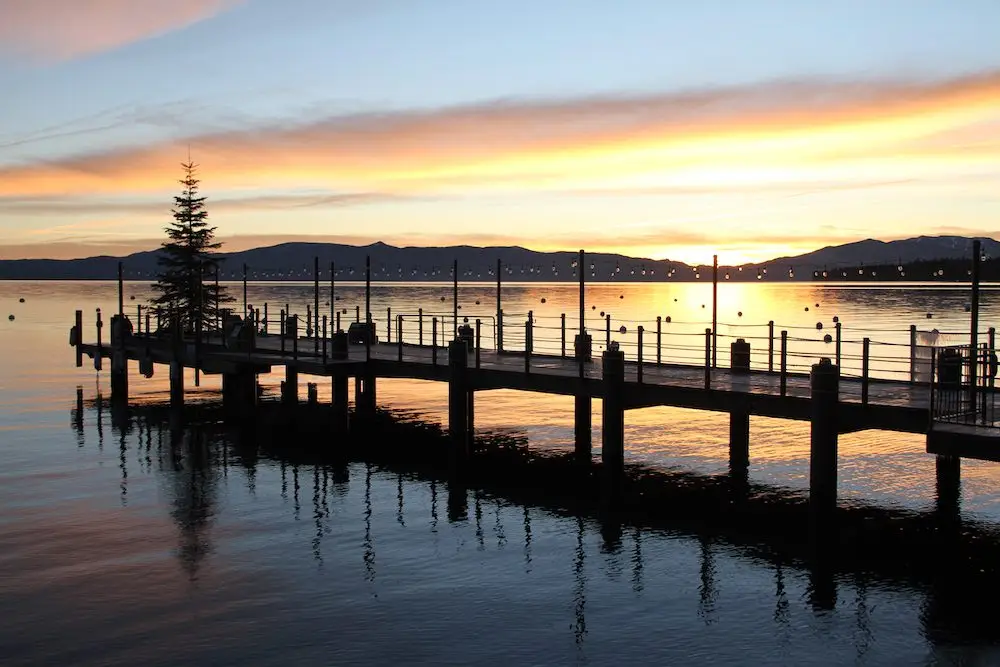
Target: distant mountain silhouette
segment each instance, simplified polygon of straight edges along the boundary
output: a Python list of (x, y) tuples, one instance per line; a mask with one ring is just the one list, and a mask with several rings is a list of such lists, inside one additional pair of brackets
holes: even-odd
[[(470, 246), (434, 247), (396, 247), (379, 242), (365, 246), (297, 242), (224, 254), (222, 280), (242, 278), (242, 266), (246, 263), (251, 280), (312, 280), (314, 257), (318, 257), (323, 280), (328, 280), (330, 263), (334, 261), (338, 280), (363, 280), (366, 256), (371, 256), (372, 280), (451, 280), (452, 262), (457, 260), (461, 281), (494, 281), (497, 261), (501, 262), (504, 281), (575, 281), (577, 251), (539, 252), (516, 246), (482, 248)], [(719, 268), (734, 281), (754, 281), (760, 275), (770, 280), (813, 280), (826, 271), (829, 279), (840, 278), (837, 272), (858, 276), (858, 267), (867, 268), (886, 267), (876, 274), (880, 280), (898, 277), (890, 274), (897, 264), (925, 263), (940, 260), (949, 262), (948, 279), (958, 279), (966, 271), (954, 270), (957, 265), (963, 266), (971, 256), (972, 238), (950, 236), (922, 237), (886, 242), (870, 239), (821, 249), (798, 256), (777, 258), (763, 263)], [(154, 279), (157, 269), (158, 250), (117, 257), (105, 256), (68, 260), (31, 259), (27, 260), (0, 260), (0, 279), (109, 280), (116, 278), (118, 261), (124, 262), (126, 279)], [(605, 253), (587, 253), (585, 270), (587, 280), (608, 281), (711, 281), (710, 265), (693, 266), (668, 260), (656, 260)], [(983, 251), (990, 257), (1000, 257), (1000, 242), (983, 237)], [(1000, 262), (990, 261), (984, 279), (1000, 269)]]

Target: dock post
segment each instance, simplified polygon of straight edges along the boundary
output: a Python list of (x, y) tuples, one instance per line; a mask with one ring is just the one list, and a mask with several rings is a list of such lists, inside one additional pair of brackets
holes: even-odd
[(397, 337), (398, 357), (398, 361), (402, 363), (404, 354), (403, 347), (403, 315), (397, 315)]
[(392, 343), (392, 327), (393, 321), (392, 316), (391, 307), (387, 307), (386, 334), (387, 332), (386, 341), (387, 345)]
[(642, 385), (643, 382), (643, 341), (644, 327), (640, 324), (637, 328), (637, 382)]
[(624, 353), (618, 350), (608, 350), (603, 353), (602, 362), (602, 370), (604, 389), (602, 417), (602, 439), (603, 497), (606, 508), (615, 506), (620, 498), (622, 479), (624, 475), (624, 395), (625, 373)]
[(307, 404), (310, 406), (318, 406), (318, 387), (317, 383), (307, 383)]
[(375, 415), (376, 407), (376, 380), (374, 375), (367, 365), (355, 378), (355, 404), (356, 414), (362, 418), (369, 418)]
[(717, 368), (717, 340), (718, 318), (718, 256), (713, 254), (712, 292), (712, 341), (711, 364), (712, 368)]
[(332, 381), (332, 405), (333, 429), (335, 433), (343, 434), (348, 430), (349, 424), (349, 401), (348, 378), (347, 374), (338, 374), (333, 376)]
[(656, 323), (656, 365), (660, 366), (662, 362), (662, 347), (661, 343), (662, 339), (662, 316), (657, 316)]
[(787, 330), (782, 330), (781, 333), (780, 364), (780, 395), (785, 396), (787, 392)]
[(293, 406), (297, 404), (298, 400), (298, 370), (296, 366), (292, 364), (286, 364), (285, 369), (285, 380), (282, 386), (282, 399), (283, 403), (289, 406)]
[(481, 319), (477, 318), (475, 321), (475, 368), (477, 369), (481, 368)]
[(561, 358), (566, 358), (566, 317), (565, 313), (561, 313), (561, 352), (560, 354)]
[(468, 384), (467, 372), (468, 354), (466, 342), (460, 339), (455, 339), (449, 343), (448, 351), (449, 365), (449, 410), (448, 425), (450, 444), (450, 460), (453, 471), (458, 472), (463, 468), (468, 459), (470, 452), (469, 434), (470, 430)]
[(606, 316), (605, 324), (606, 334), (606, 349), (610, 349), (611, 339), (611, 316), (609, 312)]
[[(869, 395), (869, 368), (870, 346), (870, 338), (866, 337), (863, 340), (861, 390), (862, 404), (867, 406)], [(932, 376), (935, 371), (932, 370)], [(931, 381), (933, 382), (933, 377)]]
[(268, 304), (269, 303), (265, 302), (263, 308), (263, 313), (262, 332), (264, 336), (268, 335), (269, 322), (268, 311)]
[(75, 361), (78, 368), (83, 366), (82, 338), (83, 332), (83, 310), (75, 310), (75, 321), (73, 339), (75, 350)]
[(500, 353), (503, 349), (503, 317), (501, 293), (502, 283), (501, 273), (502, 271), (502, 262), (498, 257), (496, 269), (496, 299), (497, 321), (497, 352)]
[(838, 413), (840, 369), (825, 357), (812, 366), (810, 377), (811, 440), (810, 445), (810, 487), (809, 496), (810, 514), (815, 526), (828, 525), (834, 514), (837, 502), (838, 432)]
[(705, 353), (704, 376), (704, 388), (707, 390), (711, 388), (712, 370), (712, 348), (713, 340), (712, 329), (706, 327), (705, 334)]
[(326, 364), (328, 359), (328, 337), (327, 333), (328, 327), (328, 317), (325, 313), (322, 317), (322, 359), (324, 364)]
[(286, 312), (283, 308), (280, 312), (280, 330), (279, 334), (280, 338), (280, 350), (283, 357), (286, 350), (286, 335), (287, 317)]
[(592, 403), (591, 398), (582, 388), (575, 396), (574, 424), (575, 446), (575, 457), (579, 463), (590, 463), (592, 456)]
[(418, 346), (423, 346), (423, 309), (418, 307)]
[(524, 363), (524, 369), (526, 374), (530, 373), (530, 359), (532, 350), (533, 336), (533, 311), (528, 311), (528, 318), (525, 323), (525, 340)]
[(172, 313), (170, 321), (172, 355), (169, 372), (170, 394), (170, 400), (171, 408), (180, 411), (184, 406), (184, 380), (183, 343), (180, 320), (177, 313)]
[(910, 325), (909, 332), (909, 380), (911, 383), (915, 381), (916, 377), (916, 363), (917, 341), (917, 334), (916, 325)]
[(835, 364), (839, 367), (841, 366), (842, 352), (842, 324), (838, 321), (835, 326)]
[(939, 518), (946, 521), (954, 521), (959, 517), (960, 509), (961, 469), (961, 459), (957, 456), (938, 454), (936, 458), (936, 489), (935, 508)]
[(103, 364), (102, 343), (102, 332), (104, 323), (103, 322), (101, 308), (96, 308), (96, 336), (97, 352), (94, 358), (95, 371), (96, 370), (101, 372)]
[(431, 341), (432, 353), (432, 365), (436, 366), (438, 362), (437, 343), (437, 318), (435, 315), (432, 319), (432, 337)]
[(774, 368), (774, 322), (772, 319), (768, 324), (768, 372), (773, 372)]
[(729, 464), (731, 473), (744, 476), (749, 466), (750, 417), (749, 400), (748, 396), (744, 394), (735, 394), (730, 410)]
[(127, 320), (123, 314), (112, 316), (111, 323), (111, 384), (112, 400), (118, 402), (128, 402), (128, 356), (125, 348), (127, 333)]
[(223, 401), (224, 408), (227, 414), (235, 416), (246, 416), (251, 414), (257, 403), (257, 378), (251, 367), (247, 366), (241, 368), (235, 372), (223, 374), (222, 379)]

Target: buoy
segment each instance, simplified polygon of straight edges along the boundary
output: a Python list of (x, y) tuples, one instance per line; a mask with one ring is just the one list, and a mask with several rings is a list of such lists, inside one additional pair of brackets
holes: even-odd
[(820, 304), (819, 303), (815, 303), (815, 307), (818, 308), (820, 307)]
[(816, 329), (818, 330), (822, 330), (823, 326), (822, 322), (817, 322), (816, 325)]
[(669, 323), (673, 320), (672, 319), (671, 316), (667, 316), (665, 319), (666, 322)]
[(624, 294), (620, 295), (620, 299), (624, 299), (624, 295), (622, 295)]
[(703, 308), (705, 308), (705, 304), (701, 304), (701, 308), (705, 309)]
[(19, 303), (25, 303), (25, 299), (23, 297), (19, 299)]
[(481, 303), (481, 301), (480, 300), (476, 300), (475, 303), (476, 305), (480, 305)]
[(592, 310), (596, 310), (596, 306), (594, 305), (592, 305)]
[(738, 317), (742, 317), (743, 314), (742, 311), (739, 311), (737, 314)]
[(826, 334), (824, 337), (824, 342), (827, 343), (831, 343), (832, 341), (833, 340), (831, 335), (830, 334)]
[(627, 330), (626, 327), (624, 325), (622, 325), (619, 330), (620, 333), (624, 335), (624, 333), (625, 335)]
[(131, 301), (134, 301), (135, 300), (135, 296), (133, 295), (131, 295), (130, 298)]
[(442, 296), (441, 295), (440, 299), (443, 303), (446, 299), (446, 297)]
[(604, 317), (605, 316), (605, 312), (603, 311), (601, 311), (600, 314), (601, 317)]
[(803, 309), (807, 312), (810, 310), (808, 306)]
[(546, 298), (542, 297), (540, 301), (543, 304), (547, 303), (546, 302)]
[(12, 314), (10, 314), (8, 318), (10, 322), (15, 320), (15, 316)]
[(834, 316), (831, 320), (835, 323), (839, 323), (839, 316)]
[(927, 319), (931, 319), (933, 315), (931, 315), (933, 314), (929, 312), (925, 314)]

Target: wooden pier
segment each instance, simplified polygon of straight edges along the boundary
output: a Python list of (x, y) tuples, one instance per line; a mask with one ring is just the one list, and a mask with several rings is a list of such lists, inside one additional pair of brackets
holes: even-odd
[[(860, 356), (843, 353), (841, 323), (836, 322), (835, 354), (827, 356), (798, 353), (794, 368), (789, 362), (789, 335), (781, 330), (779, 351), (772, 321), (766, 339), (732, 339), (720, 367), (717, 322), (706, 328), (697, 345), (680, 346), (699, 350), (700, 362), (665, 360), (661, 318), (656, 318), (654, 355), (647, 351), (641, 324), (629, 355), (612, 337), (610, 315), (605, 321), (605, 350), (594, 356), (592, 338), (585, 328), (584, 285), (580, 278), (580, 330), (570, 339), (564, 314), (560, 319), (558, 343), (536, 352), (537, 318), (528, 312), (519, 349), (505, 347), (504, 319), (498, 278), (494, 336), (484, 342), (481, 319), (459, 321), (457, 266), (452, 269), (455, 277), (450, 328), (443, 318), (387, 313), (380, 324), (371, 315), (370, 266), (367, 273), (363, 320), (359, 304), (346, 332), (341, 325), (341, 308), (320, 317), (319, 269), (317, 260), (314, 301), (302, 325), (301, 318), (281, 308), (277, 335), (270, 332), (267, 310), (246, 308), (246, 318), (226, 314), (205, 331), (201, 319), (185, 332), (178, 312), (157, 312), (154, 328), (150, 309), (137, 311), (135, 324), (123, 313), (121, 281), (119, 285), (119, 313), (111, 318), (111, 339), (103, 341), (103, 318), (98, 310), (95, 343), (84, 342), (83, 313), (78, 310), (70, 337), (79, 367), (87, 355), (99, 370), (110, 359), (113, 400), (128, 401), (129, 361), (137, 361), (141, 375), (152, 376), (156, 364), (169, 366), (171, 404), (179, 409), (184, 403), (184, 369), (222, 376), (223, 400), (228, 412), (251, 416), (259, 396), (257, 377), (283, 366), (281, 400), (290, 406), (299, 402), (299, 374), (331, 378), (334, 430), (349, 429), (349, 380), (355, 380), (354, 414), (361, 418), (376, 411), (378, 379), (399, 378), (449, 383), (448, 429), (454, 466), (459, 471), (471, 455), (475, 426), (475, 397), (478, 392), (503, 389), (573, 396), (575, 445), (578, 461), (591, 462), (592, 399), (602, 400), (601, 458), (611, 498), (625, 463), (624, 423), (627, 410), (663, 406), (724, 412), (730, 416), (729, 462), (732, 472), (745, 476), (750, 460), (750, 415), (811, 422), (810, 503), (818, 516), (828, 515), (836, 505), (838, 434), (871, 429), (926, 434), (928, 452), (938, 455), (938, 472), (953, 482), (959, 474), (960, 456), (1000, 461), (1000, 422), (994, 418), (996, 361), (994, 329), (988, 329), (988, 343), (929, 350), (929, 362), (919, 366), (915, 327), (911, 327), (909, 349), (882, 342), (888, 352), (871, 354), (872, 340), (863, 338)], [(891, 379), (893, 370), (879, 377), (879, 364), (909, 364), (908, 379)], [(308, 401), (317, 401), (316, 387), (309, 385)], [(859, 365), (858, 373), (843, 372), (852, 361)], [(509, 342), (519, 333), (516, 327), (505, 335)], [(328, 304), (336, 304), (332, 280)], [(376, 331), (385, 331), (385, 341), (379, 341)]]

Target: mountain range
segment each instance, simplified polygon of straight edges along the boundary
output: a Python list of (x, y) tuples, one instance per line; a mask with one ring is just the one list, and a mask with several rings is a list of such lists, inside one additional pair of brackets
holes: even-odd
[[(372, 280), (450, 280), (453, 262), (458, 262), (460, 280), (495, 280), (498, 259), (504, 281), (574, 281), (578, 252), (539, 252), (517, 246), (499, 247), (396, 247), (379, 242), (364, 246), (294, 242), (219, 255), (224, 259), (221, 279), (240, 279), (245, 264), (250, 280), (312, 280), (314, 258), (318, 258), (322, 279), (328, 279), (331, 261), (340, 280), (363, 280), (366, 258), (371, 258)], [(762, 263), (720, 267), (720, 280), (749, 281), (764, 278), (777, 280), (856, 279), (915, 279), (948, 267), (947, 279), (963, 279), (966, 272), (959, 269), (970, 263), (973, 238), (953, 236), (924, 236), (887, 242), (871, 239), (822, 248), (802, 255), (776, 258)], [(154, 279), (157, 269), (158, 249), (119, 257), (103, 256), (66, 260), (36, 259), (0, 260), (0, 280), (108, 280), (116, 278), (118, 261), (123, 262), (126, 279)], [(669, 260), (657, 260), (607, 253), (586, 253), (586, 278), (601, 281), (702, 281), (711, 279), (711, 264), (696, 266)], [(989, 260), (1000, 257), (1000, 241), (982, 237), (983, 251), (987, 258), (986, 280), (995, 272), (1000, 276), (1000, 263)], [(904, 270), (909, 266), (922, 267), (919, 273)]]

